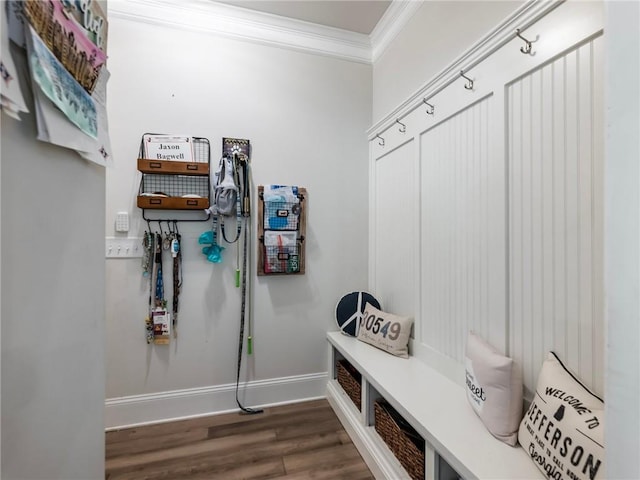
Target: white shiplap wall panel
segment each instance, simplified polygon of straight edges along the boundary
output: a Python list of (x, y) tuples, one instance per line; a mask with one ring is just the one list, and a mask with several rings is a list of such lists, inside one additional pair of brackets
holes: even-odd
[(415, 260), (418, 256), (414, 248), (417, 231), (415, 224), (416, 206), (418, 202), (415, 184), (415, 162), (414, 141), (410, 141), (384, 156), (374, 161), (373, 168), (375, 191), (373, 220), (375, 244), (374, 261), (374, 294), (381, 303), (383, 310), (401, 315), (414, 316)]
[(555, 350), (568, 366), (597, 391), (602, 392), (603, 351), (602, 214), (602, 156), (603, 132), (601, 79), (601, 37), (597, 37), (510, 84), (507, 89), (507, 111), (509, 190), (509, 313), (510, 353), (524, 368), (525, 387), (530, 391), (534, 388), (538, 372), (546, 351)]
[[(412, 353), (457, 380), (468, 329), (476, 330), (498, 350), (514, 357), (524, 370), (526, 386), (530, 393), (547, 351), (554, 349), (589, 386), (602, 393), (604, 364), (602, 260), (603, 228), (602, 180), (603, 135), (602, 68), (602, 6), (594, 2), (566, 2), (523, 32), (535, 40), (532, 55), (521, 54), (522, 41), (517, 36), (479, 63), (464, 69), (475, 81), (473, 90), (466, 90), (457, 67), (447, 70), (451, 83), (443, 77), (412, 100), (370, 130), (370, 286), (383, 301), (387, 297), (397, 312), (415, 313), (416, 325)], [(413, 181), (398, 183), (392, 160), (401, 158), (406, 176), (414, 175)], [(434, 115), (427, 114), (423, 98), (435, 106)], [(399, 243), (406, 256), (412, 256), (413, 266), (398, 253)], [(410, 224), (397, 225), (397, 215), (402, 215)], [(395, 209), (391, 211), (388, 203), (395, 194)], [(412, 242), (398, 233), (413, 235)], [(407, 126), (402, 133), (398, 120)]]
[[(503, 176), (503, 170), (493, 171), (490, 166), (490, 115), (493, 97), (488, 96), (426, 131), (421, 137), (420, 162), (422, 193), (421, 210), (421, 272), (422, 288), (421, 301), (422, 343), (458, 361), (463, 362), (463, 340), (469, 330), (475, 330), (486, 338), (504, 336), (504, 315), (500, 318), (493, 318), (491, 305), (490, 282), (492, 268), (504, 268), (504, 262), (491, 257), (490, 238), (492, 228), (504, 231), (504, 216), (492, 214), (490, 196), (490, 175)], [(505, 278), (500, 272), (497, 278)], [(506, 299), (503, 293), (501, 304)]]

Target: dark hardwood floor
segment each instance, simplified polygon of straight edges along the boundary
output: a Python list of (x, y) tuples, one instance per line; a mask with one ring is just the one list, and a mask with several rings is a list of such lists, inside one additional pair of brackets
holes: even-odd
[(344, 479), (354, 480), (374, 479), (326, 399), (264, 409), (264, 413), (256, 415), (227, 414), (106, 432), (106, 480), (163, 479), (169, 480), (192, 479)]

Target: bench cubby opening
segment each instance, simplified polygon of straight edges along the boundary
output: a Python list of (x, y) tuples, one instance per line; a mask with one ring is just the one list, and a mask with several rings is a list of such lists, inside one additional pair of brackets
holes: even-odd
[(436, 454), (435, 457), (435, 476), (436, 480), (464, 480), (441, 456)]
[(334, 364), (336, 373), (334, 378), (336, 378), (339, 384), (358, 410), (361, 411), (362, 407), (362, 375), (347, 359), (342, 358), (336, 360)]

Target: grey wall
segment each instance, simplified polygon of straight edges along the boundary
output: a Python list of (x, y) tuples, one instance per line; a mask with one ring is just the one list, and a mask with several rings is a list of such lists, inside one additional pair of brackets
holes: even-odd
[[(104, 479), (104, 313), (105, 267), (104, 262), (105, 170), (82, 159), (74, 152), (37, 141), (34, 114), (24, 115), (19, 123), (2, 113), (1, 150), (1, 299), (2, 336), (1, 341), (2, 436), (1, 475), (3, 479)], [(29, 100), (29, 109), (33, 112), (30, 90), (26, 85), (25, 52), (14, 50), (17, 67), (23, 71), (23, 92)]]
[(638, 136), (640, 124), (640, 5), (636, 2), (606, 1), (606, 19), (605, 30), (607, 65), (606, 75), (607, 123), (606, 137), (605, 194), (606, 215), (605, 254), (607, 321), (607, 369), (605, 377), (606, 414), (607, 479), (640, 479), (640, 409), (638, 399), (640, 395), (640, 302), (640, 147)]
[[(218, 36), (213, 34), (131, 21), (114, 16), (110, 19), (109, 48), (110, 59), (109, 110), (115, 165), (107, 175), (107, 235), (114, 235), (113, 221), (116, 211), (130, 211), (132, 220), (129, 236), (140, 236), (145, 227), (135, 201), (140, 177), (135, 165), (142, 133), (184, 133), (210, 139), (214, 169), (221, 154), (222, 137), (249, 138), (253, 147), (253, 178), (256, 185), (278, 183), (308, 188), (308, 217), (306, 245), (306, 271), (305, 275), (257, 277), (252, 267), (255, 353), (249, 360), (251, 380), (266, 380), (326, 372), (326, 331), (335, 327), (334, 306), (343, 293), (367, 286), (367, 131), (371, 115), (371, 66)], [(210, 228), (210, 223), (181, 224), (184, 281), (180, 302), (179, 338), (168, 346), (146, 345), (143, 322), (148, 308), (148, 285), (143, 279), (139, 260), (107, 259), (107, 398), (115, 398), (234, 383), (241, 294), (233, 285), (237, 248), (233, 245), (223, 252), (223, 264), (207, 263), (197, 243), (199, 234)]]

